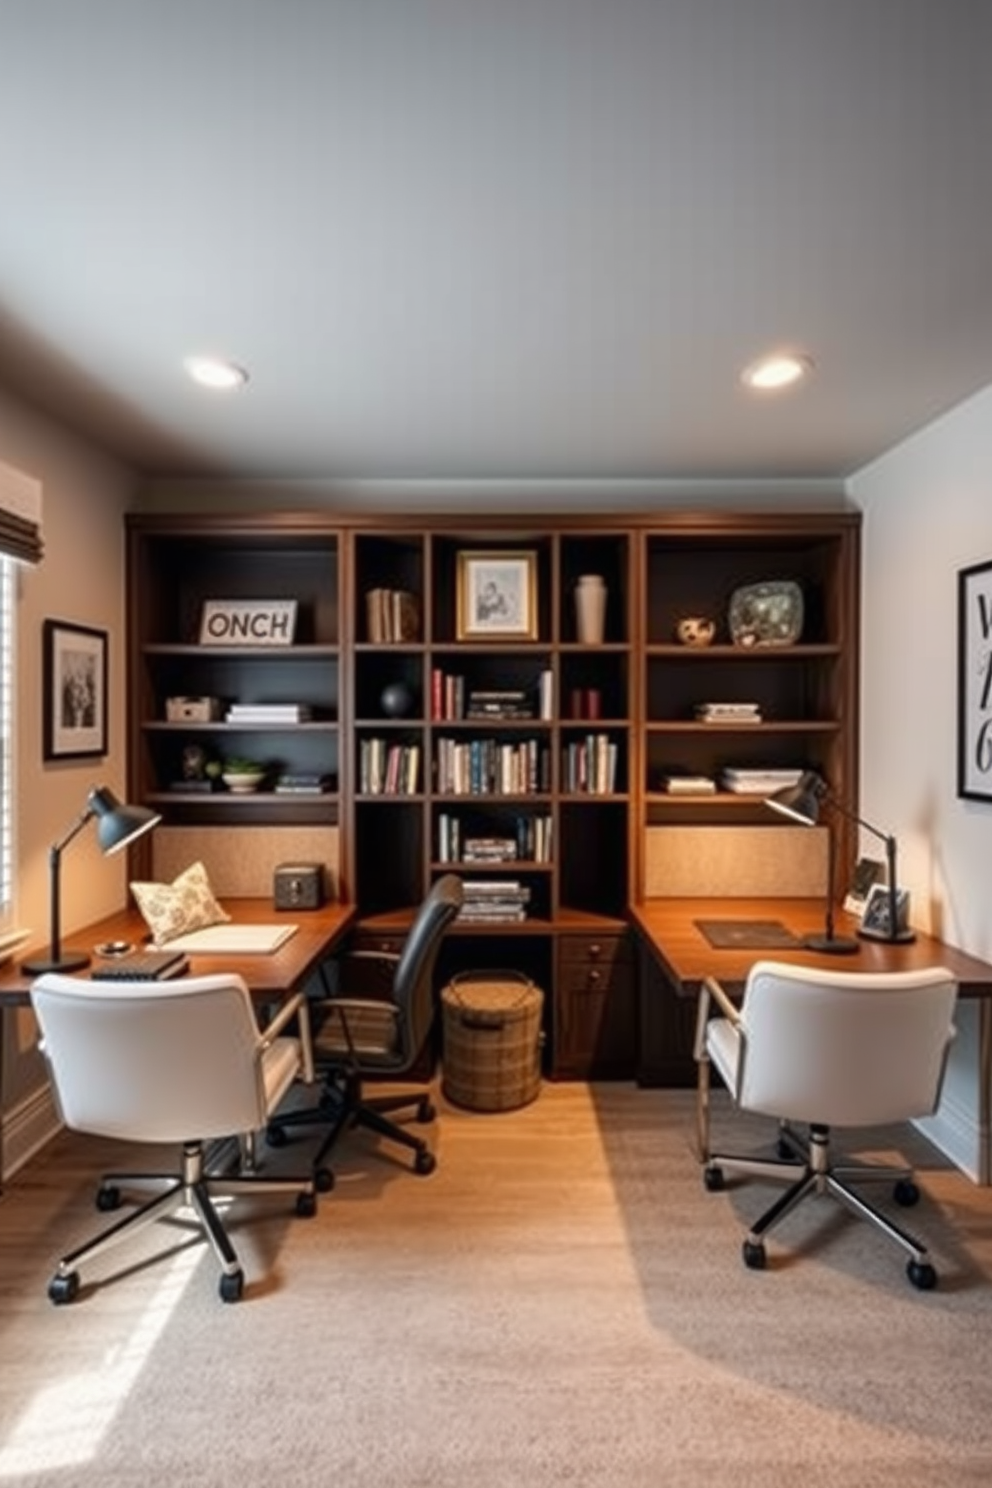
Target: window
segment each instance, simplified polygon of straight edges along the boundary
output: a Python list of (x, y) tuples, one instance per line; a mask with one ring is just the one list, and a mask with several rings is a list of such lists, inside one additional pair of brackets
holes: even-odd
[(0, 927), (8, 924), (12, 916), (13, 806), (14, 739), (13, 695), (14, 611), (15, 567), (13, 559), (0, 556)]

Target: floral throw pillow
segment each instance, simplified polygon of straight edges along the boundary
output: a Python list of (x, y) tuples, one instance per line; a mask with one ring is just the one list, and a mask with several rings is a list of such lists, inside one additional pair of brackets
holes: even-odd
[(142, 915), (150, 930), (154, 944), (159, 946), (185, 933), (231, 920), (214, 896), (203, 862), (195, 862), (170, 884), (151, 882), (132, 882), (130, 886)]

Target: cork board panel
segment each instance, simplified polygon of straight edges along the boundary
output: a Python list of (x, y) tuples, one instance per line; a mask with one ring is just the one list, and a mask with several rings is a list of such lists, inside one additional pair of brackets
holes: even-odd
[(828, 856), (828, 833), (825, 827), (767, 826), (672, 826), (647, 829), (645, 889), (646, 897), (739, 896), (823, 896), (826, 891)]
[(337, 827), (268, 826), (228, 828), (220, 827), (160, 827), (153, 833), (153, 875), (156, 881), (169, 882), (196, 860), (204, 862), (214, 891), (218, 897), (272, 896), (274, 868), (281, 863), (319, 862), (324, 864), (328, 895), (338, 897), (339, 873), (339, 832)]

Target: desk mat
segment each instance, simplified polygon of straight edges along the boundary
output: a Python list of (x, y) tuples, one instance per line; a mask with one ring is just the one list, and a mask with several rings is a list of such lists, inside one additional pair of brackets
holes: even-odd
[(713, 948), (740, 949), (776, 949), (795, 948), (802, 942), (780, 922), (765, 920), (741, 920), (695, 920), (694, 924)]

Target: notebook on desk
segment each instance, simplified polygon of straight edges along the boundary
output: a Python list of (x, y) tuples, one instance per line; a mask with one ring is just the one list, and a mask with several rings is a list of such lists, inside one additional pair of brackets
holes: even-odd
[(177, 950), (139, 950), (123, 956), (96, 963), (91, 972), (91, 979), (103, 981), (145, 981), (170, 979), (184, 974), (190, 966), (184, 952)]
[(167, 949), (192, 954), (226, 954), (230, 955), (271, 954), (287, 941), (298, 929), (297, 924), (248, 924), (224, 923), (207, 927), (176, 937), (169, 941)]
[(800, 940), (780, 922), (765, 920), (708, 920), (698, 919), (694, 923), (712, 947), (724, 949), (782, 949), (795, 948), (801, 944)]

